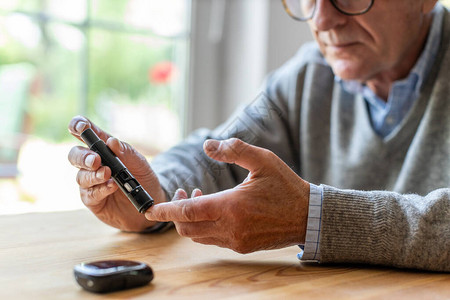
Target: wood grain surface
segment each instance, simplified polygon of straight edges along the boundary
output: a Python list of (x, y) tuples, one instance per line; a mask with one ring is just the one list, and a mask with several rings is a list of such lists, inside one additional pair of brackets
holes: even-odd
[[(120, 232), (103, 224), (86, 210), (70, 212), (30, 214), (0, 217), (0, 299), (208, 299), (450, 299), (450, 275), (445, 273), (435, 273), (377, 267), (346, 265), (322, 265), (314, 263), (301, 263), (296, 260), (297, 246), (279, 250), (263, 251), (245, 255), (238, 254), (226, 249), (193, 243), (190, 239), (179, 237), (175, 230), (162, 234), (137, 234)], [(79, 263), (106, 259), (128, 259), (142, 261), (150, 265), (156, 275), (151, 284), (141, 288), (101, 295), (88, 293), (79, 287), (73, 278), (73, 266)]]

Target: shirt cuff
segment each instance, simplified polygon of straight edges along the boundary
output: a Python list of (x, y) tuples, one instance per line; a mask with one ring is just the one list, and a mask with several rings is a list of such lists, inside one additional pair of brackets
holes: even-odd
[(322, 206), (323, 196), (323, 188), (310, 183), (310, 194), (306, 236), (304, 245), (299, 245), (301, 252), (297, 254), (297, 259), (304, 261), (314, 261), (318, 262), (320, 257), (320, 246), (319, 248), (321, 225)]

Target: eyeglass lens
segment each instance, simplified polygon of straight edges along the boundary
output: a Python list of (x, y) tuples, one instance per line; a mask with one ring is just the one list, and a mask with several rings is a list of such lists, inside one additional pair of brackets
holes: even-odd
[[(316, 0), (284, 0), (285, 7), (288, 13), (293, 17), (300, 20), (305, 20), (309, 19), (313, 16), (316, 6)], [(345, 14), (351, 15), (355, 15), (365, 13), (371, 6), (374, 0), (331, 0), (332, 4), (341, 12)]]

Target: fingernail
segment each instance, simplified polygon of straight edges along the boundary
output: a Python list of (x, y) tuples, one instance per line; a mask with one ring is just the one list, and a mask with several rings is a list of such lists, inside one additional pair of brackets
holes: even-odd
[(111, 188), (115, 185), (114, 184), (113, 180), (109, 180), (107, 184), (108, 189), (109, 188)]
[(87, 125), (87, 123), (83, 121), (79, 121), (76, 125), (75, 128), (78, 133), (82, 133), (84, 129)]
[(184, 189), (180, 188), (178, 188), (175, 192), (174, 197), (173, 195), (172, 201), (174, 201), (184, 199), (186, 198)]
[(105, 168), (99, 168), (101, 169), (97, 170), (96, 175), (97, 179), (101, 179), (100, 180), (104, 179), (105, 173)]
[(200, 189), (196, 188), (192, 191), (191, 196), (191, 198), (197, 197), (196, 196), (200, 191), (201, 193)]
[(205, 150), (212, 151), (216, 151), (218, 149), (220, 142), (216, 140), (206, 140), (204, 144), (204, 146)]
[(151, 209), (147, 210), (145, 213), (145, 217), (150, 220), (152, 220), (153, 214)]
[(92, 168), (93, 165), (95, 160), (95, 156), (93, 155), (88, 155), (85, 159), (85, 164), (87, 167)]
[(185, 193), (184, 189), (180, 188), (178, 188), (175, 193), (174, 196), (175, 198), (179, 198), (183, 192), (184, 193)]
[(109, 143), (113, 144), (113, 145), (117, 143), (119, 146), (119, 150), (122, 154), (125, 150), (125, 148), (122, 142), (118, 139), (114, 137), (111, 137), (109, 138), (107, 143)]

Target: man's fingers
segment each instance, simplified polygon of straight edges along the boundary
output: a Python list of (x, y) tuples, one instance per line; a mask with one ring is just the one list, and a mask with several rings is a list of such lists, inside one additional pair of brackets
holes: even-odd
[(102, 130), (88, 119), (86, 117), (78, 115), (78, 116), (73, 117), (69, 123), (68, 128), (69, 132), (74, 136), (80, 140), (82, 141), (81, 137), (80, 136), (81, 134), (85, 129), (90, 128), (104, 141), (106, 141), (110, 136), (110, 135)]
[(274, 154), (271, 151), (248, 144), (237, 138), (233, 138), (221, 141), (215, 140), (207, 140), (204, 144), (204, 152), (210, 157), (218, 161), (236, 164), (252, 172), (259, 170), (264, 163)]
[(196, 188), (192, 191), (191, 196), (191, 198), (199, 197), (203, 195), (202, 191), (200, 189)]
[(208, 220), (205, 214), (202, 214), (200, 206), (197, 204), (198, 198), (196, 199), (190, 199), (182, 200), (171, 202), (163, 203), (155, 205), (148, 210), (145, 215), (147, 219), (151, 221), (170, 222), (168, 221), (185, 222), (195, 222)]
[(187, 195), (186, 191), (180, 188), (178, 189), (177, 189), (172, 200), (172, 201), (176, 201), (181, 200), (188, 199), (188, 195)]
[(90, 171), (81, 169), (77, 174), (76, 180), (80, 188), (88, 188), (92, 187), (96, 185), (102, 184), (109, 180), (111, 176), (111, 172), (110, 168), (105, 167), (101, 167), (95, 171)]
[(99, 209), (105, 205), (106, 197), (110, 195), (115, 192), (118, 188), (111, 178), (110, 180), (102, 184), (94, 186), (90, 188), (80, 188), (81, 198), (84, 204), (92, 210)]
[(92, 170), (97, 170), (101, 165), (101, 159), (99, 155), (92, 151), (86, 148), (78, 146), (74, 146), (70, 151), (68, 155), (68, 159), (71, 164), (76, 167), (81, 169)]
[(79, 137), (82, 132), (86, 129), (91, 127), (91, 125), (90, 121), (86, 118), (82, 116), (74, 116), (69, 123), (68, 128), (69, 132), (73, 135), (77, 137)]
[[(186, 191), (180, 188), (178, 189), (177, 189), (172, 200), (173, 201), (183, 200), (188, 199), (188, 196)], [(202, 193), (200, 189), (196, 188), (192, 191), (191, 196), (191, 198), (202, 196)]]
[(229, 248), (227, 244), (223, 241), (217, 238), (213, 237), (208, 237), (206, 238), (192, 238), (192, 239), (194, 242), (203, 244), (208, 245), (215, 245), (224, 248)]
[(180, 236), (192, 238), (196, 238), (217, 237), (217, 227), (214, 221), (201, 221), (199, 222), (174, 222), (176, 229)]
[(146, 218), (152, 221), (169, 222), (167, 221), (182, 222), (215, 221), (221, 216), (221, 208), (219, 204), (218, 198), (227, 197), (227, 191), (214, 194), (176, 201), (158, 204), (150, 208), (145, 214)]
[[(150, 168), (143, 168), (142, 165), (148, 165), (148, 163), (143, 155), (139, 154), (133, 147), (126, 143), (119, 140), (119, 139), (112, 137), (86, 118), (82, 116), (75, 116), (70, 122), (68, 128), (72, 135), (73, 135), (82, 141), (80, 135), (85, 129), (90, 128), (98, 135), (101, 140), (103, 140), (112, 151), (130, 170), (135, 176), (145, 177), (150, 175)], [(69, 154), (69, 160), (75, 167), (91, 170), (96, 170), (100, 165), (101, 160), (99, 155), (92, 151), (90, 153), (98, 156), (94, 164), (94, 168), (89, 165), (90, 160), (85, 161), (86, 157), (90, 152), (83, 152), (85, 148), (75, 146)]]

